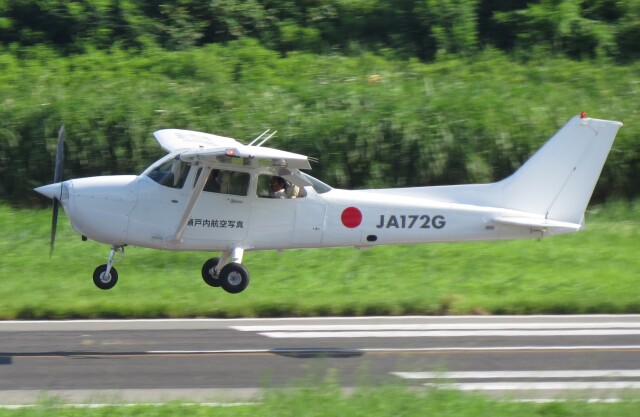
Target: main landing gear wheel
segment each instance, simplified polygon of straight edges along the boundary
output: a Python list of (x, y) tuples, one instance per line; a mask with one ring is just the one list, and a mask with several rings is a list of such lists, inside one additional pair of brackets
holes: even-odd
[(219, 277), (220, 284), (225, 291), (234, 294), (239, 293), (247, 287), (249, 283), (249, 274), (247, 270), (243, 265), (236, 263), (230, 263), (225, 265), (220, 272)]
[(213, 287), (220, 287), (221, 283), (219, 277), (216, 273), (215, 269), (219, 262), (219, 258), (211, 258), (205, 262), (202, 268), (202, 276), (204, 281), (209, 285)]
[(117, 270), (113, 267), (111, 267), (109, 273), (107, 273), (107, 264), (103, 264), (96, 268), (93, 274), (93, 279), (94, 283), (97, 287), (101, 289), (106, 290), (113, 288), (116, 284), (118, 280), (118, 275)]

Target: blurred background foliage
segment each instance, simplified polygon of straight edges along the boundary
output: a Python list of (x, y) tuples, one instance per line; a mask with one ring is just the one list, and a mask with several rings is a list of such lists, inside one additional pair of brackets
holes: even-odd
[(337, 187), (352, 188), (425, 185), (497, 181), (512, 172), (568, 119), (583, 110), (593, 117), (617, 119), (625, 122), (596, 191), (596, 200), (637, 197), (640, 189), (640, 128), (632, 122), (637, 119), (640, 87), (640, 0), (493, 0), (269, 0), (176, 0), (157, 2), (142, 0), (0, 0), (0, 198), (13, 204), (36, 201), (32, 187), (51, 182), (57, 129), (64, 122), (67, 134), (65, 178), (139, 172), (163, 153), (150, 133), (161, 128), (195, 129), (233, 137), (245, 142), (269, 127), (280, 131), (269, 145), (320, 158), (312, 174)]

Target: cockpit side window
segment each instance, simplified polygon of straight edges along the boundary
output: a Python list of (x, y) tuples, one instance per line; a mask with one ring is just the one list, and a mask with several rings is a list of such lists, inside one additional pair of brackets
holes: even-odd
[(301, 198), (306, 196), (306, 191), (302, 188), (290, 182), (279, 176), (267, 175), (260, 175), (258, 179), (257, 192), (258, 197), (263, 198), (284, 199)]
[(248, 192), (250, 180), (250, 174), (245, 172), (224, 170), (215, 169), (211, 171), (204, 188), (204, 192), (208, 192), (235, 195), (238, 196), (246, 196)]
[(158, 166), (147, 174), (149, 178), (150, 178), (159, 184), (170, 188), (181, 189), (184, 185), (190, 169), (191, 165), (176, 159), (172, 159)]

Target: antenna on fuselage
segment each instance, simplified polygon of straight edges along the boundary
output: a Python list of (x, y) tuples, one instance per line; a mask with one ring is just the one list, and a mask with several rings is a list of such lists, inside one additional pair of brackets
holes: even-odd
[[(271, 130), (269, 129), (265, 131), (249, 143), (247, 146), (252, 146), (266, 134)], [(265, 143), (278, 132), (274, 131), (256, 145), (254, 146), (259, 147)]]
[(259, 147), (265, 143), (272, 137), (277, 133), (277, 130), (275, 131), (269, 135), (264, 139), (255, 146), (258, 147)]
[(269, 129), (267, 129), (261, 134), (250, 142), (247, 146), (251, 146), (260, 139), (271, 130)]

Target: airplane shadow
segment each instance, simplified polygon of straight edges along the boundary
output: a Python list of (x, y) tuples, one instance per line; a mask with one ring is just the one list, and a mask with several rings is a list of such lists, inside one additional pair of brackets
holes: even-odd
[(270, 350), (270, 353), (280, 356), (299, 359), (328, 358), (347, 358), (360, 357), (364, 356), (365, 352), (355, 349), (331, 348), (297, 348), (293, 349), (289, 348), (277, 348)]

